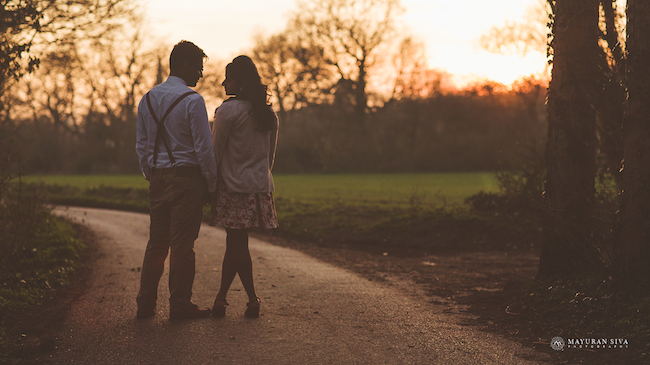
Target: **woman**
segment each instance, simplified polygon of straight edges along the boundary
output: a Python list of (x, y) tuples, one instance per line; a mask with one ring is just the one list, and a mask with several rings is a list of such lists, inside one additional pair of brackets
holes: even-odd
[(210, 224), (225, 228), (227, 233), (225, 254), (222, 269), (221, 285), (212, 310), (213, 317), (225, 317), (226, 296), (235, 275), (239, 275), (249, 299), (245, 316), (254, 318), (259, 316), (260, 300), (255, 293), (252, 270), (252, 262), (248, 246), (248, 229), (255, 227), (270, 229), (278, 227), (273, 197), (274, 185), (271, 171), (274, 163), (278, 126), (278, 119), (267, 100), (267, 86), (262, 84), (256, 66), (248, 56), (237, 56), (226, 68), (226, 77), (222, 84), (227, 95), (235, 96), (225, 101), (215, 112), (213, 132), (213, 146), (217, 163), (219, 176), (216, 202), (212, 206)]

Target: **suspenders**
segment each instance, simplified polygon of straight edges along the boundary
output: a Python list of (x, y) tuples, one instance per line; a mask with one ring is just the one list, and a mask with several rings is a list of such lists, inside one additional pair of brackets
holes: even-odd
[(189, 91), (176, 99), (169, 107), (166, 111), (161, 120), (159, 120), (153, 110), (150, 100), (149, 93), (145, 94), (150, 113), (158, 127), (158, 128), (154, 145), (153, 160), (153, 164), (152, 168), (156, 168), (157, 153), (159, 144), (159, 140), (162, 139), (163, 143), (171, 162), (173, 167), (175, 167), (175, 160), (172, 154), (168, 143), (165, 138), (164, 134), (166, 134), (164, 124), (165, 120), (172, 110), (176, 107), (178, 103), (186, 97), (197, 92), (193, 91)]

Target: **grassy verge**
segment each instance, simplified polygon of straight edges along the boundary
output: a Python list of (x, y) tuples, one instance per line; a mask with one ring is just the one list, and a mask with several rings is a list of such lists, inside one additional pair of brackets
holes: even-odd
[[(28, 316), (60, 289), (67, 285), (78, 267), (80, 255), (85, 248), (80, 240), (76, 238), (76, 233), (69, 223), (57, 217), (46, 211), (40, 211), (33, 220), (36, 224), (29, 234), (21, 236), (18, 243), (11, 252), (0, 259), (0, 338), (0, 348), (5, 355), (10, 356), (20, 348), (15, 339), (20, 339), (18, 331), (15, 327), (21, 320), (22, 316)], [(7, 239), (7, 235), (3, 235), (2, 247), (7, 251), (11, 239)]]
[(81, 206), (86, 207), (112, 209), (148, 213), (149, 209), (148, 188), (117, 187), (101, 185), (96, 187), (86, 188), (72, 185), (46, 185), (40, 184), (40, 189), (47, 194), (49, 203), (59, 205)]
[(85, 247), (77, 238), (74, 231), (69, 223), (47, 212), (43, 212), (40, 222), (29, 241), (23, 242), (22, 246), (13, 256), (2, 259), (2, 269), (0, 273), (0, 313), (7, 314), (19, 312), (41, 303), (47, 293), (67, 284), (70, 276), (77, 269), (79, 256)]

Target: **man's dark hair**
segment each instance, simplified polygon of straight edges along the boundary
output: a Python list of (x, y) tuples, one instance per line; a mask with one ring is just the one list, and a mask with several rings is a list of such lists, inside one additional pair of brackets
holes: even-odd
[(202, 62), (207, 56), (202, 49), (197, 46), (193, 43), (188, 41), (183, 40), (175, 45), (170, 55), (170, 70), (175, 70), (182, 66), (186, 62), (196, 62), (199, 60)]

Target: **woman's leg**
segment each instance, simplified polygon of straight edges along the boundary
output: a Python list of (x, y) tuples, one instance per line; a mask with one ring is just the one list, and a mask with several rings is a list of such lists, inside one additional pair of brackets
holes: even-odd
[(220, 287), (219, 291), (217, 295), (217, 300), (225, 301), (227, 293), (237, 273), (237, 269), (234, 255), (232, 247), (233, 245), (232, 241), (233, 237), (228, 233), (229, 229), (226, 228), (227, 233), (226, 242), (226, 249), (222, 265), (222, 274)]
[(252, 262), (248, 246), (248, 233), (247, 229), (236, 229), (226, 228), (227, 235), (226, 242), (227, 246), (222, 267), (221, 287), (217, 295), (217, 299), (225, 300), (227, 292), (236, 274), (238, 274), (246, 291), (250, 301), (257, 298), (254, 287), (252, 271)]
[(252, 268), (252, 260), (250, 254), (248, 242), (248, 229), (242, 229), (240, 230), (231, 230), (228, 234), (233, 236), (234, 240), (233, 249), (238, 274), (250, 301), (257, 298), (254, 287)]

